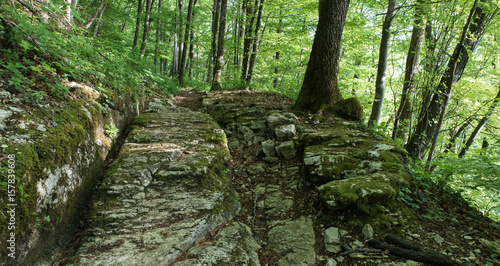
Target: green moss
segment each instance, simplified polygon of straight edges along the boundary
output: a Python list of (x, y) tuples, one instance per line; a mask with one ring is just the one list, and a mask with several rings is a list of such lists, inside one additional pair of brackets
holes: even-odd
[(324, 105), (320, 108), (327, 114), (332, 114), (338, 117), (354, 121), (362, 121), (364, 118), (363, 110), (362, 106), (360, 102), (356, 97), (352, 97), (338, 102), (337, 103)]
[(397, 153), (389, 152), (390, 151), (385, 151), (381, 153), (380, 154), (380, 159), (383, 161), (391, 163), (403, 163), (403, 158), (401, 154)]

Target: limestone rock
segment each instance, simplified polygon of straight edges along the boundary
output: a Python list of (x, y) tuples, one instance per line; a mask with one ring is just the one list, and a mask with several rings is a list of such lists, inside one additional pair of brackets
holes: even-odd
[(260, 265), (258, 255), (256, 251), (261, 248), (261, 247), (252, 236), (251, 230), (247, 225), (237, 222), (233, 222), (230, 226), (223, 229), (220, 233), (220, 237), (216, 243), (203, 243), (200, 245), (192, 247), (186, 254), (190, 257), (189, 259), (177, 262), (173, 265), (178, 266), (207, 265), (221, 265), (225, 264), (230, 265), (247, 265), (256, 266)]
[(268, 157), (274, 157), (276, 154), (274, 142), (272, 140), (269, 140), (262, 142), (262, 145), (263, 151), (267, 158)]
[(333, 253), (338, 253), (342, 250), (340, 246), (340, 238), (339, 229), (335, 227), (331, 227), (326, 230), (325, 231), (324, 241), (326, 250)]
[(291, 124), (295, 123), (297, 119), (295, 115), (291, 113), (273, 113), (267, 117), (267, 123), (271, 131), (275, 131), (276, 127), (283, 125)]
[(368, 240), (373, 238), (374, 236), (374, 231), (371, 225), (369, 224), (365, 224), (362, 230), (362, 234), (365, 240)]
[(293, 141), (286, 141), (277, 146), (276, 149), (279, 155), (283, 156), (286, 160), (289, 160), (294, 158), (296, 154), (295, 145)]
[(320, 198), (326, 203), (327, 207), (333, 210), (345, 209), (346, 208), (353, 205), (359, 201), (373, 205), (376, 204), (383, 204), (396, 196), (396, 192), (390, 183), (390, 180), (377, 175), (370, 175), (366, 176), (351, 178), (343, 180), (333, 181), (318, 187), (320, 194)]
[(6, 126), (4, 120), (10, 117), (13, 113), (13, 112), (8, 110), (0, 109), (0, 131), (4, 131)]
[[(315, 237), (312, 221), (309, 217), (303, 217), (295, 221), (288, 221), (283, 225), (276, 226), (268, 232), (269, 246), (275, 251), (281, 254), (286, 255), (277, 263), (280, 265), (314, 265), (316, 258), (314, 251)], [(286, 263), (292, 263), (290, 264), (284, 264)]]
[(296, 133), (296, 129), (294, 124), (286, 124), (288, 125), (284, 125), (276, 127), (275, 131), (276, 135), (278, 141), (284, 141), (290, 139), (294, 137)]
[[(159, 113), (145, 113), (135, 119), (132, 129), (117, 157), (110, 167), (97, 191), (98, 197), (89, 215), (90, 225), (87, 229), (76, 256), (80, 261), (80, 265), (156, 265), (171, 264), (195, 242), (204, 239), (206, 234), (222, 223), (232, 218), (239, 209), (239, 203), (235, 200), (234, 191), (224, 171), (230, 159), (226, 138), (222, 130), (209, 116), (184, 109), (158, 106), (154, 108)], [(226, 246), (221, 252), (229, 254), (241, 252)], [(255, 250), (256, 244), (248, 242), (248, 252)], [(228, 238), (237, 233), (227, 232)]]

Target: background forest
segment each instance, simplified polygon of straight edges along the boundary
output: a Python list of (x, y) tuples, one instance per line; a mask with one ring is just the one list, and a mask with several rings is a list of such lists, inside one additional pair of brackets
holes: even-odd
[[(0, 10), (0, 72), (2, 87), (21, 98), (24, 104), (43, 104), (53, 100), (63, 101), (71, 96), (67, 82), (81, 82), (101, 91), (100, 102), (105, 106), (110, 103), (106, 98), (127, 88), (148, 94), (173, 93), (184, 86), (198, 90), (248, 88), (281, 94), (296, 100), (301, 88), (311, 49), (318, 19), (318, 0), (216, 0), (212, 1), (202, 0), (2, 0)], [(498, 0), (404, 1), (361, 1), (351, 1), (343, 34), (338, 81), (343, 97), (357, 96), (365, 110), (366, 124), (386, 137), (397, 139), (417, 162), (410, 167), (419, 177), (460, 193), (485, 214), (498, 221), (500, 214), (500, 142), (498, 105), (500, 100), (500, 25)], [(439, 119), (436, 133), (418, 129), (429, 123), (426, 115), (431, 112)], [(436, 100), (437, 111), (430, 110), (434, 95), (446, 96)], [(451, 77), (444, 91), (439, 86), (447, 75)], [(458, 45), (467, 56), (454, 58)], [(416, 148), (412, 145), (423, 139), (427, 144)], [(450, 76), (450, 61), (457, 67)]]

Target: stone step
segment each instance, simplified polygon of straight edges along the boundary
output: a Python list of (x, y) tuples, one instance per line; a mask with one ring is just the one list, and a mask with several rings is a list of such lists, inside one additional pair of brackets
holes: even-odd
[(230, 158), (225, 134), (210, 116), (183, 108), (165, 107), (156, 101), (150, 113), (143, 114), (135, 119), (133, 127), (116, 159), (111, 165), (97, 191), (97, 195), (90, 214), (89, 223), (81, 242), (73, 263), (77, 265), (170, 265), (197, 241), (201, 240), (213, 229), (232, 218), (239, 209), (239, 204), (230, 180), (226, 175)]

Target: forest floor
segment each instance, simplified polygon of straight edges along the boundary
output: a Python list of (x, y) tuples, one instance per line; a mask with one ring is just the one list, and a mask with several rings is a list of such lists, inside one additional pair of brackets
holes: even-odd
[[(444, 253), (464, 265), (500, 265), (500, 255), (482, 243), (483, 239), (499, 242), (500, 238), (500, 224), (489, 219), (470, 206), (458, 195), (444, 190), (436, 184), (416, 180), (413, 191), (406, 191), (398, 197), (413, 212), (413, 217), (402, 217), (406, 221), (405, 225), (392, 228), (385, 232), (375, 232), (379, 237), (391, 232), (420, 245), (424, 249)], [(305, 185), (300, 187), (293, 196), (295, 203), (292, 209), (280, 217), (288, 220), (306, 216), (313, 217), (316, 239), (315, 251), (317, 258), (317, 265), (326, 265), (330, 258), (334, 258), (339, 263), (330, 265), (386, 265), (421, 265), (410, 260), (389, 254), (385, 250), (380, 254), (360, 254), (355, 258), (344, 253), (334, 254), (325, 250), (324, 239), (324, 229), (334, 226), (349, 233), (343, 235), (342, 241), (348, 245), (357, 240), (363, 241), (362, 228), (352, 222), (360, 214), (353, 211), (332, 212), (327, 210), (318, 199), (315, 187)], [(252, 230), (257, 241), (265, 243), (270, 221), (263, 209), (256, 208), (257, 198), (251, 193), (256, 186), (279, 184), (280, 180), (291, 180), (296, 173), (292, 171), (288, 175), (288, 169), (296, 169), (301, 167), (298, 161), (285, 163), (280, 161), (277, 171), (268, 171), (256, 178), (250, 178), (244, 171), (263, 165), (256, 146), (242, 146), (231, 150), (233, 184), (241, 198), (242, 210), (235, 219), (248, 225)], [(173, 98), (176, 105), (196, 110), (200, 109), (205, 92), (186, 90)], [(269, 104), (270, 109), (278, 103), (292, 106), (293, 102), (281, 96), (268, 94), (264, 97), (246, 97), (244, 107), (254, 105), (258, 100), (260, 104)], [(271, 248), (264, 246), (259, 251), (260, 265), (274, 265), (279, 257)], [(309, 119), (309, 115), (296, 114), (303, 123)], [(314, 126), (314, 123), (304, 123), (305, 126)], [(363, 249), (358, 247), (358, 254)], [(303, 184), (307, 184), (307, 180), (303, 180)]]

